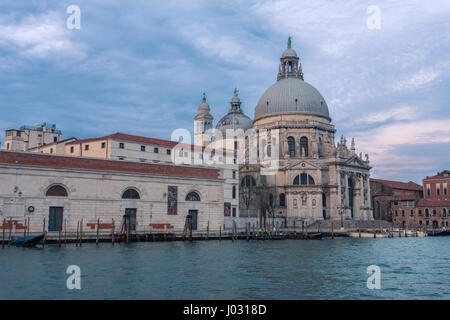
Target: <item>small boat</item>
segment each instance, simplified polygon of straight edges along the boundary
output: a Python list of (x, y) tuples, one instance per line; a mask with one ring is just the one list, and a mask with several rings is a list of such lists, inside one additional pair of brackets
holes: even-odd
[(450, 236), (450, 230), (437, 231), (433, 230), (428, 230), (427, 232), (427, 236)]
[(264, 234), (260, 236), (258, 236), (254, 239), (259, 240), (279, 240), (286, 239), (285, 235), (281, 234), (276, 234), (272, 235), (268, 234)]
[(307, 239), (316, 240), (321, 240), (323, 235), (321, 232), (317, 232), (319, 233), (311, 233), (307, 234)]
[(360, 232), (362, 233), (356, 232), (348, 232), (348, 234), (347, 235), (352, 238), (387, 238), (389, 234), (385, 233), (375, 233), (375, 236), (373, 232)]
[(12, 243), (19, 246), (33, 247), (37, 245), (44, 237), (44, 234), (40, 234), (40, 235), (32, 237), (12, 237)]

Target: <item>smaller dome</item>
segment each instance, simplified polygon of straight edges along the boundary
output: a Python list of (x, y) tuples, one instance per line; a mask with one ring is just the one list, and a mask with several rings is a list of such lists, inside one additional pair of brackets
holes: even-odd
[(203, 94), (202, 101), (199, 105), (198, 108), (199, 113), (201, 111), (210, 111), (210, 107), (208, 103), (206, 101), (206, 96), (207, 95)]
[(241, 111), (241, 102), (238, 96), (238, 92), (236, 88), (234, 91), (234, 95), (230, 103), (231, 104), (231, 108), (227, 114), (223, 118), (219, 120), (216, 126), (216, 129), (221, 131), (223, 138), (226, 138), (226, 130), (233, 130), (242, 129), (245, 133), (249, 129), (253, 127), (253, 121)]
[(283, 52), (282, 57), (282, 58), (289, 57), (298, 57), (296, 52), (292, 48), (288, 48)]

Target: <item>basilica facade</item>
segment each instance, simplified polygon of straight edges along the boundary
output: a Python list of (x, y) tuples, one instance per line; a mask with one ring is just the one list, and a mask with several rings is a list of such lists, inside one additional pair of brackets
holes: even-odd
[[(215, 141), (216, 148), (234, 149), (236, 159), (240, 149), (245, 149), (245, 156), (239, 167), (239, 212), (241, 217), (257, 217), (261, 220), (273, 219), (284, 220), (288, 225), (298, 220), (310, 223), (331, 219), (362, 220), (373, 219), (370, 198), (370, 186), (369, 182), (370, 168), (368, 155), (357, 154), (354, 139), (349, 143), (343, 135), (335, 144), (335, 128), (332, 122), (326, 101), (317, 89), (305, 81), (298, 55), (291, 47), (291, 41), (289, 37), (287, 49), (281, 55), (276, 82), (263, 93), (255, 107), (253, 121), (241, 111), (241, 103), (236, 89), (230, 103), (231, 107), (229, 111), (215, 126), (220, 138)], [(230, 129), (246, 132), (244, 138), (236, 136), (233, 141), (224, 141), (231, 138), (224, 132)], [(272, 170), (269, 174), (263, 172), (268, 163), (267, 156), (272, 164), (276, 162), (276, 170)], [(256, 161), (248, 160), (251, 152), (256, 153)], [(203, 123), (211, 124), (209, 112)], [(196, 115), (196, 123), (202, 118)]]

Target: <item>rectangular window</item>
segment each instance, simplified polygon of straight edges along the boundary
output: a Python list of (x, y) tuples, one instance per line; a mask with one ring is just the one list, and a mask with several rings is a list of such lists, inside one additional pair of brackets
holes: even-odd
[(394, 205), (397, 206), (398, 205), (398, 201), (394, 201)]
[(85, 145), (84, 150), (87, 150), (85, 151), (89, 150), (89, 145)]
[(119, 147), (120, 149), (124, 149), (124, 143), (119, 143)]
[(235, 179), (236, 179), (236, 170), (233, 170), (232, 174), (232, 178)]
[(233, 186), (232, 189), (232, 198), (235, 199), (236, 199), (236, 186)]
[(167, 149), (166, 151), (167, 155), (171, 155), (171, 149)]
[(145, 152), (145, 146), (142, 146), (140, 147), (142, 152)]
[(103, 149), (106, 148), (106, 142), (102, 142), (101, 145), (102, 150)]
[(5, 149), (9, 150), (10, 146), (8, 142), (7, 144), (7, 148)]
[(54, 137), (53, 141), (56, 143), (57, 141), (57, 137)]
[(157, 147), (154, 148), (154, 153), (158, 153), (159, 151)]
[(72, 145), (70, 148), (70, 153), (73, 153), (74, 152), (74, 148)]
[(52, 155), (53, 152), (53, 148), (50, 148), (50, 152)]
[(232, 210), (232, 216), (235, 217), (236, 217), (236, 207), (233, 207)]

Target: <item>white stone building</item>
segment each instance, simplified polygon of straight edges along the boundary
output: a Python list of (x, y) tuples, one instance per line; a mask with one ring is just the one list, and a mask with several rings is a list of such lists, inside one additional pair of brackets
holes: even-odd
[(63, 228), (74, 233), (82, 219), (84, 231), (94, 231), (98, 218), (105, 229), (109, 229), (114, 219), (117, 232), (124, 217), (130, 222), (131, 231), (147, 231), (165, 228), (167, 230), (183, 230), (187, 214), (193, 216), (194, 230), (217, 230), (224, 224), (223, 203), (224, 180), (217, 169), (141, 163), (113, 160), (73, 157), (24, 152), (0, 151), (0, 219), (18, 221), (16, 228), (21, 226), (30, 217), (30, 231), (41, 231), (46, 219), (46, 231), (57, 232)]
[[(260, 221), (273, 218), (280, 219), (290, 225), (297, 220), (311, 223), (327, 219), (358, 219), (365, 220), (372, 219), (369, 179), (370, 169), (368, 156), (357, 155), (353, 139), (349, 149), (343, 136), (335, 146), (335, 128), (331, 121), (327, 104), (317, 89), (305, 82), (301, 64), (296, 53), (291, 47), (291, 42), (289, 37), (288, 48), (282, 53), (276, 82), (263, 93), (256, 106), (251, 133), (246, 139), (238, 139), (235, 149), (245, 148), (247, 163), (240, 166), (240, 208), (241, 216), (259, 217)], [(261, 169), (274, 162), (279, 168), (270, 175), (262, 174)], [(248, 131), (247, 121), (244, 114), (239, 114), (239, 125), (234, 126)], [(257, 155), (257, 162), (248, 161), (248, 152), (255, 151)], [(253, 146), (249, 145), (248, 137), (254, 142)], [(223, 122), (233, 124), (232, 120)]]

